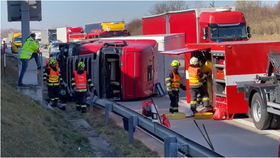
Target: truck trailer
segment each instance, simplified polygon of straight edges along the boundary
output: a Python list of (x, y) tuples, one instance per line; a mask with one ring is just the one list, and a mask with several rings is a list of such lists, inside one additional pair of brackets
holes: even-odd
[(56, 41), (57, 40), (56, 29), (47, 29), (45, 30), (41, 30), (41, 46), (46, 49), (47, 49), (48, 45), (51, 44), (52, 41)]
[(192, 9), (177, 11), (172, 11), (162, 14), (154, 15), (150, 16), (146, 16), (142, 18), (143, 26), (143, 35), (164, 34), (181, 33), (185, 33), (185, 43), (207, 43), (225, 41), (247, 41), (251, 37), (250, 30), (249, 26), (246, 27), (246, 23), (244, 15), (239, 11), (233, 11), (236, 9), (233, 7), (231, 8), (204, 8)]
[(62, 42), (70, 42), (69, 35), (69, 34), (74, 33), (83, 33), (84, 31), (82, 27), (61, 27), (63, 28), (58, 28), (56, 29), (57, 33), (57, 40), (58, 40)]

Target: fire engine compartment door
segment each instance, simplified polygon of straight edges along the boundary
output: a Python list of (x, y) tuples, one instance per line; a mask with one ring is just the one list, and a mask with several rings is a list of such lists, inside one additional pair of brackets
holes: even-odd
[(105, 98), (113, 100), (120, 100), (121, 98), (121, 78), (120, 73), (121, 75), (120, 68), (120, 54), (116, 52), (112, 51), (106, 51), (101, 53), (102, 55), (101, 60), (102, 65), (100, 71), (101, 71), (100, 80), (102, 98)]

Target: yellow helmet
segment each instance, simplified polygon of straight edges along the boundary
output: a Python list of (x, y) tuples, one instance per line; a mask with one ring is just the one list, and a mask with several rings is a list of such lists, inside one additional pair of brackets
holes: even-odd
[(180, 62), (177, 60), (173, 60), (171, 64), (172, 67), (179, 66), (180, 66)]
[(198, 65), (199, 63), (198, 58), (194, 57), (193, 56), (190, 60), (190, 64), (193, 65)]
[(79, 62), (78, 65), (78, 67), (85, 67), (85, 64), (83, 62)]

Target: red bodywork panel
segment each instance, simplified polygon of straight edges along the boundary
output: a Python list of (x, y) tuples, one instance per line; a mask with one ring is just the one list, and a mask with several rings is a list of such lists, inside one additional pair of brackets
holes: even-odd
[[(154, 54), (153, 49), (157, 46), (157, 42), (153, 40), (126, 40), (128, 46), (124, 46), (122, 49), (123, 51), (120, 60), (122, 62), (121, 71), (121, 82), (122, 88), (121, 93), (122, 91), (123, 100), (127, 100), (148, 97), (153, 95), (154, 87), (154, 75), (152, 75), (152, 79), (148, 82), (148, 66), (151, 65), (154, 67)], [(80, 50), (79, 55), (83, 55), (95, 53), (100, 50), (105, 42), (120, 44), (123, 44), (122, 40), (102, 40), (101, 43), (97, 42), (93, 43), (84, 44)]]
[(243, 12), (237, 11), (224, 11), (222, 12), (202, 12), (200, 15), (200, 17), (199, 22), (203, 22), (211, 24), (229, 24), (246, 23), (245, 18), (242, 13)]
[(70, 35), (73, 34), (78, 33), (82, 33), (83, 32), (83, 28), (81, 27), (66, 27), (66, 30), (67, 42), (70, 42), (70, 38), (71, 40)]
[(160, 34), (164, 34), (168, 33), (166, 31), (166, 22), (165, 15), (161, 15), (161, 16), (154, 17), (142, 19), (142, 23), (143, 35), (149, 35)]
[(195, 11), (190, 11), (192, 12), (188, 12), (176, 13), (168, 14), (170, 26), (170, 33), (185, 33), (185, 43), (197, 43), (197, 22), (196, 15)]

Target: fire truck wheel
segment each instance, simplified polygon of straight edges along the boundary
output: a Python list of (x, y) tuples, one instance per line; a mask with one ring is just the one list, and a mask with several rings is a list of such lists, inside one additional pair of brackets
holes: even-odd
[(278, 115), (272, 114), (272, 119), (271, 123), (269, 127), (271, 129), (280, 129), (280, 116)]
[(257, 92), (253, 95), (251, 103), (251, 112), (254, 124), (255, 125), (257, 129), (263, 130), (267, 129), (270, 125), (272, 119), (272, 115), (269, 113), (268, 113), (266, 108), (263, 104), (262, 100), (259, 93)]

